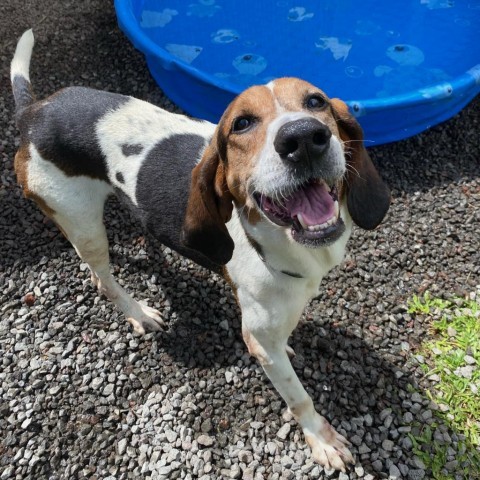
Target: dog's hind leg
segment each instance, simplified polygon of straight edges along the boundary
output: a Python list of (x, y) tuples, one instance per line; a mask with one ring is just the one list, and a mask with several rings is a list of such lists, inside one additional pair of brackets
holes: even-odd
[(151, 330), (159, 330), (164, 324), (159, 312), (134, 300), (115, 280), (110, 272), (108, 244), (107, 236), (100, 212), (88, 219), (88, 224), (79, 225), (76, 218), (62, 212), (54, 214), (54, 219), (70, 241), (81, 258), (90, 267), (92, 281), (105, 296), (115, 304), (125, 315), (127, 319), (132, 325), (135, 331), (141, 334)]
[(108, 242), (106, 231), (103, 221), (104, 204), (108, 195), (112, 193), (111, 186), (104, 181), (83, 176), (68, 176), (51, 163), (34, 154), (28, 165), (28, 187), (25, 191), (26, 196), (34, 199), (48, 216), (52, 218), (73, 246), (82, 260), (87, 263), (91, 271), (93, 283), (124, 313), (136, 332), (143, 334), (148, 330), (159, 330), (164, 324), (159, 312), (134, 300), (115, 280), (110, 272)]

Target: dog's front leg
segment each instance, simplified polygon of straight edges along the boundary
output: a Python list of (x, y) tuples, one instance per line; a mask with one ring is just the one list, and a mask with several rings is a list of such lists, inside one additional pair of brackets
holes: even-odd
[[(299, 313), (296, 320), (282, 319), (282, 313), (278, 311), (269, 311), (265, 309), (265, 305), (253, 304), (251, 301), (249, 306), (242, 308), (242, 329), (244, 340), (251, 355), (257, 358), (264, 370), (276, 389), (285, 401), (289, 409), (302, 428), (307, 442), (311, 448), (313, 458), (320, 464), (329, 469), (346, 470), (346, 465), (354, 462), (353, 457), (347, 447), (349, 443), (343, 436), (336, 432), (327, 420), (315, 411), (313, 402), (299, 380), (289, 360), (287, 346), (288, 337), (298, 321)], [(275, 319), (269, 315), (276, 315)]]

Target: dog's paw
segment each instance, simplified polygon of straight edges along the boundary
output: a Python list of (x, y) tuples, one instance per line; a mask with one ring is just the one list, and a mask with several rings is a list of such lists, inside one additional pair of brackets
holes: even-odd
[(133, 326), (135, 332), (139, 333), (140, 335), (144, 335), (148, 331), (158, 331), (163, 329), (166, 325), (159, 311), (148, 306), (138, 303), (139, 309), (132, 315), (128, 315), (127, 318), (128, 322)]
[(349, 443), (347, 439), (337, 432), (324, 418), (318, 414), (315, 422), (316, 427), (313, 431), (308, 428), (304, 429), (305, 438), (312, 451), (312, 457), (321, 465), (328, 469), (333, 469), (345, 472), (347, 465), (355, 463), (353, 457), (348, 448)]

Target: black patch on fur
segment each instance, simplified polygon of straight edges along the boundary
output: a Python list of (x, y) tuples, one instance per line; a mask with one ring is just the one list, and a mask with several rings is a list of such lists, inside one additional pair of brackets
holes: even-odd
[[(263, 250), (262, 246), (252, 237), (246, 232), (245, 233), (248, 241), (251, 246), (256, 252), (261, 260), (268, 266)], [(303, 276), (297, 273), (284, 270), (279, 271), (288, 276), (295, 278), (300, 278), (298, 279), (304, 278)]]
[(35, 102), (35, 97), (32, 90), (30, 82), (24, 77), (20, 75), (15, 75), (12, 82), (12, 88), (15, 100), (16, 114), (20, 115), (22, 110), (29, 106)]
[(305, 278), (300, 274), (284, 270), (281, 270), (281, 274), (282, 273), (286, 275), (295, 278), (299, 278), (297, 279)]
[(247, 239), (249, 243), (252, 247), (257, 253), (262, 261), (265, 263), (266, 261), (263, 251), (263, 249), (261, 245), (252, 237), (246, 232), (245, 231)]
[(22, 135), (22, 139), (32, 142), (44, 159), (52, 162), (68, 176), (86, 176), (108, 182), (107, 172), (104, 157), (97, 140), (95, 129), (97, 123), (105, 114), (117, 109), (127, 102), (130, 98), (123, 95), (99, 91), (82, 87), (68, 87), (54, 94), (43, 102), (39, 102), (24, 110), (18, 120), (18, 125)]
[(117, 188), (119, 198), (128, 204), (135, 216), (139, 218), (145, 228), (160, 242), (199, 264), (213, 271), (221, 273), (221, 268), (199, 252), (185, 247), (181, 240), (181, 236), (189, 194), (192, 170), (200, 159), (207, 143), (206, 139), (201, 136), (192, 134), (177, 134), (169, 137), (157, 143), (148, 153), (138, 173), (136, 189), (136, 199), (139, 206), (135, 206), (121, 190)]
[(122, 149), (122, 153), (124, 156), (128, 156), (137, 155), (141, 153), (144, 147), (142, 145), (138, 144), (122, 144), (121, 149)]
[(116, 174), (116, 178), (118, 182), (123, 183), (121, 184), (125, 183), (124, 177), (122, 173), (121, 172), (117, 172)]

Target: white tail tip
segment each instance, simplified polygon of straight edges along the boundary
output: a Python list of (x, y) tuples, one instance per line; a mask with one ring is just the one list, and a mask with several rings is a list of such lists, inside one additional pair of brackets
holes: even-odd
[(30, 61), (33, 48), (34, 44), (34, 37), (32, 29), (28, 29), (30, 30), (25, 31), (18, 41), (14, 56), (11, 65), (11, 79), (13, 82), (13, 78), (18, 75), (23, 77), (30, 81), (29, 72)]

